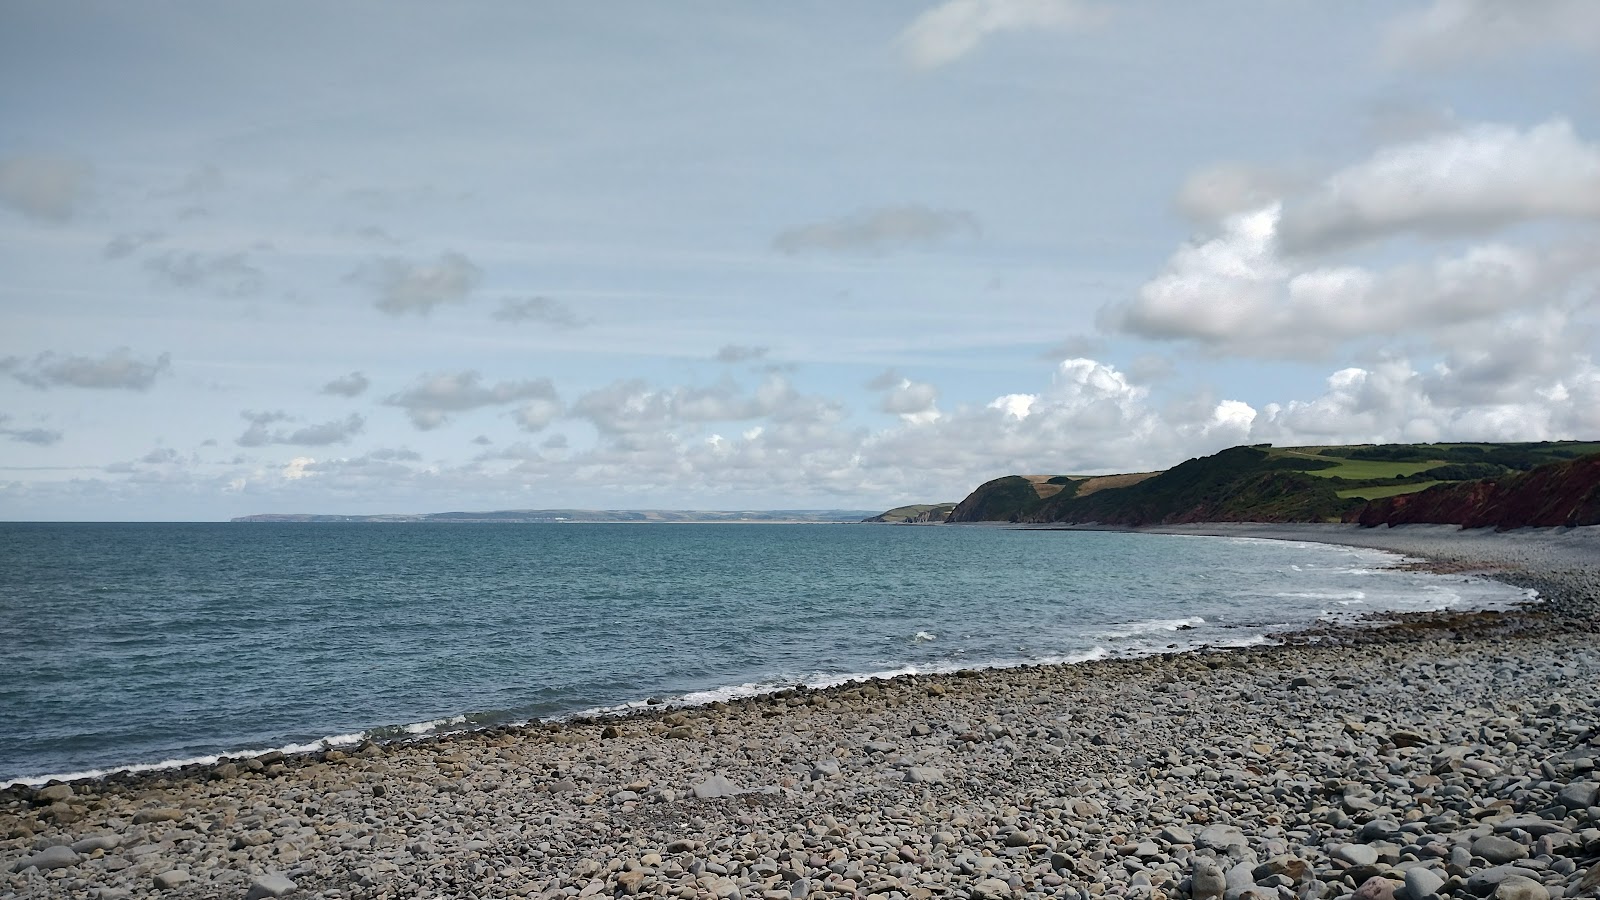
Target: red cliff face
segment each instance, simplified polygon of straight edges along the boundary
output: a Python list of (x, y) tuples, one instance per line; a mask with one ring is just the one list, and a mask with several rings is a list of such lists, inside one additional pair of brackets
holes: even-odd
[(1466, 528), (1493, 527), (1501, 531), (1523, 527), (1556, 527), (1600, 524), (1600, 454), (1566, 462), (1546, 465), (1515, 476), (1437, 486), (1420, 492), (1372, 501), (1348, 519), (1365, 526), (1412, 524), (1456, 524)]

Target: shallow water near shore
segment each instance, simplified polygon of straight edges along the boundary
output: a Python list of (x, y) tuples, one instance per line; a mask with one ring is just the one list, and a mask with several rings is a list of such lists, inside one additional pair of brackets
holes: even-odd
[(10, 635), (0, 698), (0, 783), (193, 760), (245, 750), (343, 743), (644, 704), (647, 697), (692, 702), (866, 676), (1146, 654), (1200, 646), (1246, 646), (1317, 621), (1381, 611), (1500, 607), (1527, 599), (1526, 591), (1489, 581), (1394, 570), (1395, 556), (1368, 549), (1232, 538), (1000, 529), (839, 526), (0, 524), (0, 633)]

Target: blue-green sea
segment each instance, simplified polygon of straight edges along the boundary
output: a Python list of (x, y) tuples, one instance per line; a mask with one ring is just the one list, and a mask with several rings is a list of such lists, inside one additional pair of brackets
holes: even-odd
[(1318, 620), (1380, 610), (1496, 605), (1523, 599), (1524, 592), (1504, 585), (1385, 569), (1396, 558), (1375, 551), (1276, 541), (993, 528), (823, 525), (663, 525), (213, 524), (0, 524), (0, 783), (181, 762), (274, 747), (311, 747), (638, 705), (650, 699), (687, 703), (869, 676), (1153, 653), (1202, 645), (1243, 646)]

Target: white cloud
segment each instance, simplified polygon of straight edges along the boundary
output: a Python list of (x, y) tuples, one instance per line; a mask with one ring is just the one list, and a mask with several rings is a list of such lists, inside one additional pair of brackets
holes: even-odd
[(241, 414), (251, 425), (235, 440), (238, 445), (248, 447), (259, 447), (276, 444), (306, 446), (323, 446), (340, 443), (346, 443), (362, 431), (365, 424), (364, 417), (353, 413), (343, 418), (305, 426), (291, 430), (282, 428), (274, 429), (269, 427), (275, 424), (292, 420), (286, 413), (279, 411), (257, 412), (246, 411)]
[[(390, 396), (382, 402), (403, 409), (416, 428), (429, 431), (444, 425), (453, 414), (491, 406), (502, 406), (525, 401), (524, 409), (529, 409), (534, 402), (559, 403), (557, 392), (549, 379), (504, 381), (489, 385), (481, 384), (481, 374), (470, 370), (426, 375), (410, 388)], [(530, 416), (523, 423), (525, 427), (535, 418)]]
[(1258, 165), (1231, 162), (1210, 165), (1191, 174), (1180, 187), (1175, 203), (1179, 211), (1188, 218), (1204, 223), (1213, 223), (1230, 216), (1264, 207), (1278, 200), (1305, 181), (1304, 177), (1291, 172)]
[(918, 68), (929, 69), (955, 62), (976, 50), (984, 40), (996, 34), (1011, 31), (1068, 31), (1099, 25), (1107, 19), (1105, 7), (1078, 0), (947, 0), (925, 12), (910, 24), (900, 36), (899, 43), (909, 62)]
[(379, 310), (392, 315), (416, 314), (425, 315), (442, 304), (464, 302), (482, 278), (482, 272), (475, 264), (459, 253), (443, 253), (433, 263), (421, 263), (392, 258), (377, 260), (352, 274), (352, 279), (369, 285), (376, 293), (375, 304)]
[(976, 218), (972, 213), (962, 210), (934, 209), (919, 205), (904, 205), (866, 210), (844, 218), (796, 226), (782, 231), (773, 241), (774, 248), (786, 254), (814, 252), (833, 253), (876, 253), (900, 246), (931, 243), (947, 238), (963, 235), (975, 236), (981, 232)]
[(168, 250), (150, 257), (143, 263), (161, 284), (187, 289), (214, 291), (228, 296), (241, 297), (254, 295), (261, 290), (264, 280), (262, 271), (251, 263), (244, 251), (220, 253), (186, 252)]
[(13, 157), (0, 161), (0, 206), (8, 207), (35, 221), (57, 224), (71, 220), (90, 193), (94, 170), (86, 163), (71, 159), (35, 156), (31, 157)]
[(1600, 5), (1590, 0), (1434, 0), (1428, 8), (1404, 14), (1391, 22), (1384, 40), (1384, 56), (1394, 65), (1445, 66), (1498, 58), (1545, 48), (1600, 49)]
[(11, 441), (42, 447), (54, 445), (62, 440), (63, 434), (59, 431), (41, 428), (9, 428), (10, 416), (0, 415), (0, 435)]
[(938, 390), (930, 384), (896, 376), (891, 372), (887, 381), (881, 376), (872, 383), (883, 392), (879, 408), (884, 412), (900, 416), (903, 421), (913, 424), (927, 424), (937, 420), (941, 416), (937, 406)]
[(1346, 342), (1369, 337), (1395, 336), (1413, 329), (1432, 332), (1447, 326), (1491, 319), (1506, 313), (1577, 302), (1594, 290), (1600, 267), (1600, 247), (1591, 241), (1538, 249), (1491, 244), (1470, 248), (1459, 255), (1376, 270), (1353, 265), (1310, 267), (1282, 258), (1277, 252), (1280, 209), (1276, 205), (1225, 220), (1221, 235), (1180, 247), (1162, 273), (1142, 287), (1137, 298), (1102, 311), (1102, 326), (1146, 338), (1191, 341), (1224, 354), (1260, 357), (1322, 355)]
[(1554, 119), (1524, 131), (1503, 125), (1483, 124), (1381, 149), (1368, 160), (1335, 173), (1306, 195), (1285, 200), (1281, 228), (1281, 242), (1288, 252), (1313, 251), (1379, 239), (1405, 232), (1439, 235), (1482, 234), (1525, 220), (1560, 218), (1600, 219), (1600, 146), (1580, 139), (1566, 120)]
[(497, 321), (510, 322), (535, 322), (559, 328), (576, 328), (585, 324), (569, 306), (559, 301), (546, 297), (505, 299), (491, 317)]
[(63, 355), (52, 352), (41, 353), (29, 363), (15, 357), (0, 358), (0, 372), (7, 372), (24, 384), (41, 390), (53, 387), (73, 387), (89, 389), (120, 389), (142, 391), (151, 387), (158, 377), (170, 369), (170, 355), (165, 353), (149, 361), (135, 359), (127, 348), (119, 348), (101, 357)]
[(330, 395), (349, 397), (360, 396), (369, 386), (371, 381), (362, 373), (358, 371), (335, 378), (327, 383), (320, 389), (320, 393)]
[(833, 418), (835, 411), (826, 402), (799, 394), (784, 377), (772, 373), (752, 392), (747, 393), (729, 377), (707, 386), (654, 387), (639, 379), (619, 381), (585, 394), (572, 404), (571, 415), (588, 420), (603, 435), (614, 437), (666, 433), (688, 426), (714, 422), (746, 421), (766, 417), (781, 423), (800, 424)]
[(714, 358), (718, 362), (732, 364), (751, 362), (764, 358), (769, 351), (767, 347), (729, 344), (720, 347)]

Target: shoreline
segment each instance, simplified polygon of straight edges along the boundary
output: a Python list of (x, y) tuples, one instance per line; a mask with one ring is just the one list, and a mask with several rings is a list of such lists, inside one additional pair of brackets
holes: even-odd
[[(1541, 536), (1500, 541), (1501, 553), (1463, 552), (1434, 562), (1526, 581), (1542, 593), (1534, 609), (1503, 614), (1401, 613), (1402, 622), (1250, 648), (927, 675), (795, 689), (697, 707), (658, 707), (554, 723), (501, 726), (301, 755), (276, 754), (179, 769), (117, 774), (46, 790), (0, 790), (0, 896), (52, 896), (240, 896), (253, 880), (275, 872), (328, 897), (463, 895), (469, 879), (441, 875), (485, 867), (492, 895), (564, 896), (609, 893), (774, 900), (811, 893), (912, 900), (952, 896), (980, 900), (1091, 885), (1142, 895), (1189, 896), (1204, 861), (1253, 856), (1252, 885), (1282, 888), (1320, 881), (1318, 900), (1351, 893), (1350, 874), (1407, 878), (1400, 862), (1355, 865), (1330, 854), (1328, 821), (1298, 837), (1271, 823), (1219, 847), (1188, 832), (1244, 820), (1232, 812), (1172, 809), (1120, 826), (1128, 843), (1112, 842), (1074, 803), (1112, 810), (1128, 784), (1143, 790), (1152, 770), (1214, 769), (1239, 751), (1235, 743), (1213, 741), (1173, 761), (1170, 750), (1194, 744), (1196, 731), (1172, 725), (1200, 718), (1216, 732), (1256, 731), (1276, 753), (1325, 731), (1334, 743), (1400, 733), (1384, 722), (1404, 695), (1378, 689), (1399, 670), (1399, 691), (1426, 672), (1466, 670), (1468, 689), (1429, 697), (1437, 705), (1476, 703), (1486, 717), (1515, 693), (1600, 724), (1600, 658), (1593, 637), (1600, 559), (1581, 552), (1597, 535), (1583, 535), (1574, 556), (1537, 553)], [(1600, 858), (1600, 821), (1583, 808), (1566, 816), (1577, 856), (1535, 852), (1546, 827), (1507, 829), (1531, 859), (1552, 859), (1538, 874), (1578, 889), (1590, 868), (1560, 873), (1559, 860)], [(773, 869), (738, 858), (727, 837), (799, 827), (810, 841), (835, 844), (833, 853), (796, 858), (783, 839), (753, 842)], [(1433, 779), (1431, 758), (1398, 751), (1447, 742), (1448, 716), (1390, 748), (1388, 769), (1418, 761)], [(857, 846), (898, 821), (919, 823), (889, 863)], [(1505, 773), (1550, 761), (1492, 745), (1469, 756)], [(1276, 884), (1268, 850), (1292, 849), (1312, 877)], [(508, 809), (517, 812), (516, 829), (453, 841)], [(1469, 855), (1457, 876), (1438, 865), (1441, 884), (1486, 870)], [(77, 861), (52, 868), (21, 865), (48, 851)], [(1593, 778), (1596, 749), (1565, 774)], [(1357, 831), (1366, 810), (1333, 800)], [(1318, 757), (1296, 764), (1313, 775), (1338, 760)], [(1260, 527), (1229, 527), (1219, 536), (1263, 537)], [(1410, 534), (1406, 555), (1441, 536)], [(1361, 711), (1330, 712), (1333, 701), (1360, 701)], [(365, 831), (359, 848), (331, 838)], [(961, 864), (958, 850), (998, 862)], [(1274, 540), (1310, 539), (1270, 526)], [(1509, 665), (1527, 679), (1488, 676)], [(1262, 808), (1281, 808), (1285, 798), (1271, 794)], [(1273, 703), (1296, 713), (1281, 722)]]
[[(104, 781), (135, 784), (141, 779), (187, 774), (202, 776), (218, 766), (262, 756), (308, 757), (330, 750), (345, 751), (368, 744), (412, 744), (494, 729), (533, 729), (576, 721), (621, 720), (676, 710), (702, 708), (714, 702), (736, 702), (786, 691), (825, 691), (906, 677), (940, 677), (963, 671), (984, 673), (1042, 666), (1073, 666), (1104, 659), (1134, 659), (1188, 653), (1211, 653), (1332, 641), (1346, 642), (1376, 639), (1373, 631), (1419, 621), (1448, 623), (1458, 619), (1492, 621), (1527, 610), (1526, 600), (1514, 606), (1424, 611), (1374, 611), (1348, 616), (1337, 622), (1313, 622), (1288, 630), (1268, 631), (1231, 642), (1222, 639), (1141, 651), (1093, 649), (1050, 660), (942, 665), (925, 671), (895, 670), (838, 674), (821, 679), (820, 683), (780, 682), (716, 686), (678, 696), (635, 700), (521, 720), (484, 721), (488, 713), (463, 712), (424, 722), (393, 724), (266, 747), (238, 747), (215, 753), (108, 768), (24, 776), (0, 783), (0, 801), (11, 791), (22, 793), (50, 784)], [(1315, 525), (1235, 525), (1215, 523), (1206, 525), (1135, 528), (1088, 526), (1022, 526), (1017, 530), (1107, 531), (1120, 533), (1239, 538), (1352, 546), (1404, 556), (1418, 556), (1382, 542), (1362, 543), (1298, 530), (1321, 528)], [(1505, 581), (1502, 570), (1476, 566), (1448, 572)], [(1537, 590), (1548, 585), (1527, 583), (1514, 585)], [(1440, 573), (1428, 563), (1419, 568)], [(1545, 602), (1542, 590), (1535, 607)]]

